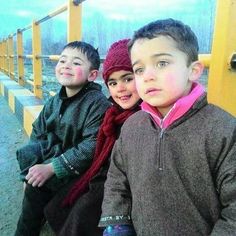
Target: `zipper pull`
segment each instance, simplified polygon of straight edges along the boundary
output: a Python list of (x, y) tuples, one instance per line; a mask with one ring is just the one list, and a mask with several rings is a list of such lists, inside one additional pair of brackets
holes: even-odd
[(164, 129), (161, 129), (160, 136), (161, 139), (163, 137)]

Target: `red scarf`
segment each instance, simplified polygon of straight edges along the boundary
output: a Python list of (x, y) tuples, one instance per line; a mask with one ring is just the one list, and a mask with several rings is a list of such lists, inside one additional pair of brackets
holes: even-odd
[(101, 167), (108, 158), (112, 150), (114, 144), (120, 133), (120, 128), (127, 118), (141, 108), (139, 106), (135, 106), (135, 108), (131, 110), (122, 110), (114, 105), (109, 108), (106, 112), (103, 122), (100, 128), (98, 133), (95, 154), (92, 164), (88, 170), (84, 174), (72, 187), (61, 205), (65, 206), (69, 206), (73, 204), (77, 199), (79, 197), (85, 192), (92, 178), (97, 174)]

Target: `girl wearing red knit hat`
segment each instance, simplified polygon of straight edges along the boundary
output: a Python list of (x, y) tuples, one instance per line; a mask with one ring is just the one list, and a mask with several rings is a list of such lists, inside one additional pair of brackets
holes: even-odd
[(103, 198), (104, 186), (109, 165), (109, 158), (114, 144), (119, 135), (121, 127), (127, 118), (139, 109), (140, 99), (136, 89), (132, 67), (127, 46), (129, 39), (123, 39), (112, 44), (108, 51), (106, 58), (103, 64), (103, 78), (109, 90), (111, 96), (110, 98), (113, 104), (107, 111), (97, 137), (97, 143), (94, 158), (90, 168), (84, 174), (81, 178), (73, 182), (72, 186), (68, 186), (67, 189), (62, 189), (61, 193), (56, 196), (47, 206), (45, 212), (46, 217), (50, 225), (57, 235), (95, 236), (99, 236), (103, 234), (102, 229), (97, 227), (101, 213), (101, 206)]

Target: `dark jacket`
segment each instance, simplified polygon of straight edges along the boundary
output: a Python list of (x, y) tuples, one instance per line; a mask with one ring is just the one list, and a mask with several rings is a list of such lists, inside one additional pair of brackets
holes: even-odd
[(38, 163), (47, 163), (52, 162), (57, 178), (80, 175), (88, 168), (92, 160), (96, 141), (97, 132), (105, 112), (110, 105), (110, 103), (101, 91), (101, 86), (95, 83), (91, 82), (82, 88), (80, 92), (71, 97), (66, 97), (65, 87), (62, 87), (59, 93), (50, 99), (45, 105), (39, 116), (33, 124), (33, 128), (29, 143), (17, 151), (17, 157), (20, 166), (22, 179), (24, 178), (30, 167)]
[(139, 111), (128, 119), (122, 127), (120, 137), (114, 147), (111, 159), (111, 163), (106, 183), (100, 226), (105, 226), (115, 224), (133, 224), (138, 236), (198, 236), (202, 235), (221, 236), (231, 236), (236, 235), (236, 119), (221, 109), (213, 105), (208, 105), (205, 97), (193, 105), (191, 109), (182, 117), (169, 126), (166, 130), (162, 130), (153, 121), (149, 114), (143, 111)]

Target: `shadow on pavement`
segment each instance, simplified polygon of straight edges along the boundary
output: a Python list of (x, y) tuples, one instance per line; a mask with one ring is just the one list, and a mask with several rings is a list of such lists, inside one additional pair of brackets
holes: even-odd
[[(20, 212), (21, 208), (21, 204), (23, 195), (23, 185), (19, 178), (19, 170), (15, 154), (16, 150), (23, 145), (28, 141), (28, 137), (24, 131), (20, 123), (16, 117), (12, 112), (7, 102), (4, 97), (0, 96), (0, 236), (9, 236), (14, 235), (14, 233)], [(53, 234), (47, 225), (43, 229), (41, 235), (44, 236), (52, 236)]]

